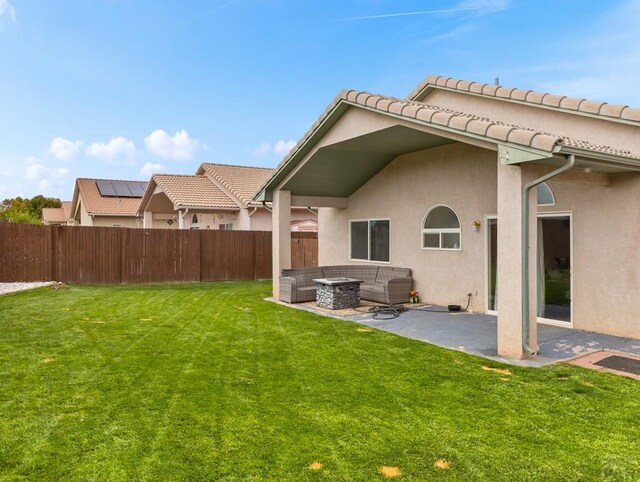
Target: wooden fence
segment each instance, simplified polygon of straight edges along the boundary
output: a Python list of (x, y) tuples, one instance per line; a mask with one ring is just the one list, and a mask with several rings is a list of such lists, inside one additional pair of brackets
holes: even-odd
[[(8, 223), (0, 223), (0, 282), (57, 281), (85, 284), (94, 283), (105, 284), (124, 283), (237, 280), (266, 279), (272, 276), (272, 232), (254, 231), (181, 230), (116, 228), (110, 227), (42, 226)], [(292, 235), (292, 267), (317, 266), (317, 233), (294, 233)]]

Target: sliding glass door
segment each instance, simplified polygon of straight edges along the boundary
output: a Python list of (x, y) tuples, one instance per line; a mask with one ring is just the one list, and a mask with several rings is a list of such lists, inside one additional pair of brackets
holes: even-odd
[[(572, 298), (571, 237), (571, 218), (569, 214), (547, 213), (538, 215), (537, 238), (537, 246), (538, 254), (536, 266), (531, 267), (537, 271), (537, 309), (538, 321), (564, 325), (571, 324), (572, 318), (572, 311), (571, 302)], [(488, 311), (495, 312), (499, 309), (499, 294), (497, 290), (497, 219), (489, 218), (487, 224), (486, 232), (487, 246), (487, 303)]]

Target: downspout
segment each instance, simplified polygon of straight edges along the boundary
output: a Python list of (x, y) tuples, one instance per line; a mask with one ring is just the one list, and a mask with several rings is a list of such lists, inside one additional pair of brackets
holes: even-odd
[(573, 168), (575, 161), (575, 156), (571, 154), (567, 156), (567, 162), (559, 168), (541, 177), (531, 181), (524, 186), (522, 192), (522, 239), (521, 243), (522, 265), (522, 323), (523, 337), (522, 346), (525, 352), (530, 355), (536, 355), (538, 351), (531, 348), (529, 344), (530, 340), (529, 326), (530, 328), (529, 301), (530, 291), (529, 280), (529, 195), (531, 189), (546, 181), (563, 173)]
[(310, 206), (306, 208), (308, 209), (307, 210), (313, 214), (317, 216), (318, 213), (316, 212), (318, 211), (314, 211)]
[(266, 204), (266, 201), (262, 201), (262, 204), (265, 209), (269, 212), (271, 213), (272, 212), (272, 208), (271, 210)]
[(249, 218), (250, 217), (257, 211), (258, 207), (256, 205), (252, 211), (248, 213)]

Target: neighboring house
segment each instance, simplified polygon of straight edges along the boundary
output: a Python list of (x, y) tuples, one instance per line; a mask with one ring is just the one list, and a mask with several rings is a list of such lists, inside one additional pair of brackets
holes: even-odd
[(143, 227), (148, 228), (199, 229), (231, 229), (238, 216), (239, 207), (204, 175), (187, 175), (155, 174), (151, 178), (139, 208), (139, 213), (143, 218)]
[[(270, 205), (253, 201), (252, 197), (256, 190), (273, 173), (273, 169), (255, 167), (208, 163), (202, 163), (198, 169), (196, 175), (153, 174), (137, 212), (144, 220), (143, 226), (157, 228), (259, 230), (271, 230), (272, 218)], [(317, 230), (317, 212), (307, 207), (292, 207), (291, 212), (291, 231), (306, 231)]]
[(61, 207), (57, 208), (43, 208), (42, 212), (43, 224), (48, 225), (64, 225), (68, 224), (69, 219), (71, 210), (71, 201), (63, 201)]
[(142, 220), (138, 215), (138, 207), (148, 183), (144, 181), (132, 181), (78, 178), (75, 185), (73, 197), (71, 204), (70, 224), (88, 226), (138, 227), (142, 227)]
[(319, 206), (319, 264), (374, 264), (410, 267), (422, 300), (441, 305), (466, 302), (466, 293), (472, 293), (471, 310), (498, 314), (498, 354), (518, 358), (528, 356), (537, 346), (536, 321), (609, 334), (640, 338), (640, 316), (634, 302), (640, 290), (640, 208), (640, 109), (436, 76), (428, 77), (405, 100), (355, 91), (342, 91), (256, 194), (254, 200), (274, 202), (274, 297), (279, 298), (278, 273), (290, 265), (290, 205), (299, 204)]

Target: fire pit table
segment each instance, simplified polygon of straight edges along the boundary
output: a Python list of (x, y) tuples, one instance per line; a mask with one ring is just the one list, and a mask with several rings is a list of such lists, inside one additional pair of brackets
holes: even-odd
[(336, 310), (338, 309), (353, 308), (360, 306), (360, 284), (364, 281), (351, 278), (343, 277), (338, 278), (330, 278), (312, 279), (316, 284), (316, 302), (319, 307)]

